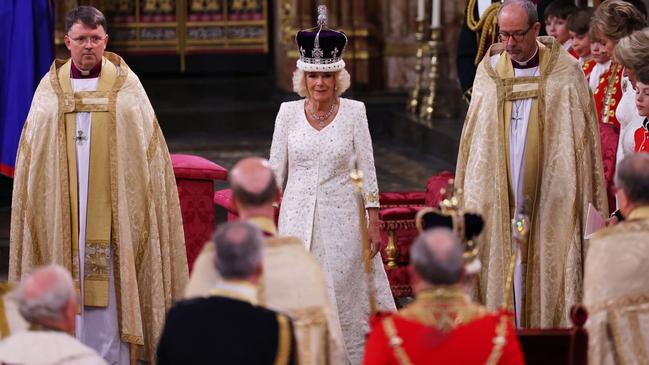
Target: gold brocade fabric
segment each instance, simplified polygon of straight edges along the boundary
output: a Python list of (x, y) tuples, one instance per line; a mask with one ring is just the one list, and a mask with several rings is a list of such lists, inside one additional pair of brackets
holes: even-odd
[[(593, 100), (579, 64), (550, 37), (540, 37), (539, 41), (545, 48), (541, 57), (537, 104), (538, 120), (538, 175), (532, 191), (537, 191), (525, 256), (527, 266), (523, 274), (524, 298), (521, 316), (523, 327), (564, 327), (568, 325), (569, 310), (572, 305), (581, 301), (583, 260), (587, 249), (583, 237), (587, 207), (590, 202), (600, 211), (607, 211), (607, 206), (597, 121)], [(464, 191), (462, 197), (465, 208), (481, 211), (486, 221), (485, 229), (481, 236), (480, 259), (483, 267), (477, 281), (475, 296), (491, 310), (503, 306), (507, 269), (511, 254), (511, 189), (508, 176), (509, 150), (506, 146), (510, 130), (505, 128), (506, 103), (506, 76), (501, 75), (491, 66), (490, 57), (502, 54), (504, 50), (503, 44), (494, 44), (478, 67), (474, 84), (472, 100), (464, 124), (457, 163), (456, 186)]]
[[(170, 308), (174, 300), (181, 297), (188, 275), (182, 223), (176, 185), (168, 150), (151, 105), (139, 80), (118, 55), (106, 52), (104, 57), (118, 68), (118, 76), (112, 88), (106, 95), (109, 99), (110, 121), (109, 135), (111, 239), (121, 341), (144, 346), (144, 358), (153, 362), (158, 338), (163, 327), (166, 310)], [(67, 154), (66, 150), (64, 112), (74, 109), (74, 99), (65, 98), (57, 76), (61, 66), (66, 62), (57, 60), (38, 86), (21, 136), (15, 170), (10, 239), (9, 281), (14, 282), (37, 266), (52, 263), (61, 264), (72, 272), (72, 235)]]
[(78, 229), (78, 194), (76, 146), (76, 111), (91, 111), (93, 119), (91, 137), (88, 188), (88, 206), (86, 220), (86, 235), (84, 255), (83, 304), (87, 306), (104, 307), (108, 306), (109, 289), (111, 216), (109, 147), (108, 143), (110, 122), (107, 92), (112, 89), (117, 77), (117, 69), (113, 64), (104, 59), (101, 73), (96, 92), (89, 91), (73, 93), (70, 75), (71, 59), (59, 69), (58, 75), (59, 83), (66, 99), (74, 98), (74, 108), (67, 109), (65, 114), (66, 140), (71, 211), (73, 276), (78, 293), (81, 286), (80, 283)]
[(590, 315), (586, 325), (589, 335), (589, 364), (649, 364), (649, 282), (646, 277), (649, 270), (649, 205), (632, 212), (626, 221), (621, 222), (614, 226), (606, 228), (591, 238), (589, 251), (586, 259), (584, 279), (584, 303)]
[(399, 311), (399, 315), (404, 318), (424, 324), (424, 325), (434, 327), (443, 332), (449, 332), (458, 327), (469, 323), (485, 316), (490, 313), (485, 307), (472, 303), (465, 293), (462, 287), (435, 287), (423, 291), (417, 294), (416, 300), (406, 307)]

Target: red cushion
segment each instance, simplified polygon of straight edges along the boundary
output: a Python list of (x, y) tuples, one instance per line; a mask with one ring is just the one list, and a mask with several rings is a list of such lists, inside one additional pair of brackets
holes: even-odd
[(192, 155), (180, 154), (170, 154), (175, 176), (178, 179), (216, 180), (226, 180), (227, 178), (228, 170), (202, 157)]
[(416, 207), (398, 207), (394, 208), (390, 208), (382, 209), (379, 212), (379, 219), (384, 222), (388, 221), (403, 220), (414, 220), (417, 213), (419, 209)]
[(214, 204), (222, 207), (226, 209), (229, 213), (234, 214), (238, 214), (236, 207), (232, 203), (232, 190), (228, 188), (228, 189), (217, 190), (214, 194), (213, 200)]
[(454, 174), (448, 171), (442, 171), (440, 174), (434, 175), (430, 177), (427, 183), (426, 190), (425, 205), (429, 207), (438, 207), (439, 203), (445, 198), (445, 194), (441, 193), (442, 189), (446, 189), (449, 183), (449, 180), (454, 178)]
[(384, 192), (380, 193), (379, 197), (381, 208), (389, 208), (391, 207), (402, 206), (423, 205), (425, 201), (425, 193), (422, 191), (414, 191), (410, 192)]

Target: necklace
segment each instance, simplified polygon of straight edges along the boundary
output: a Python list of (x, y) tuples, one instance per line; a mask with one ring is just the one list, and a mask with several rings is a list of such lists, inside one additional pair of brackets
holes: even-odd
[(318, 125), (320, 129), (324, 128), (325, 124), (325, 120), (327, 120), (332, 114), (334, 110), (336, 105), (336, 104), (335, 100), (332, 104), (330, 108), (324, 115), (320, 116), (314, 110), (312, 102), (311, 102), (309, 98), (308, 103), (310, 107), (310, 108), (309, 112), (314, 119), (318, 121)]

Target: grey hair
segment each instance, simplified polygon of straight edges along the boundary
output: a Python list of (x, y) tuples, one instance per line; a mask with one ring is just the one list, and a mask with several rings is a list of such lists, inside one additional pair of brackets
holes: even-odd
[(538, 13), (535, 4), (528, 0), (505, 0), (498, 11), (497, 15), (498, 23), (500, 20), (500, 16), (502, 11), (508, 6), (513, 5), (517, 5), (521, 7), (525, 10), (528, 17), (528, 25), (531, 26), (537, 22), (538, 22)]
[(222, 277), (226, 279), (243, 279), (252, 275), (262, 260), (263, 238), (261, 231), (257, 227), (245, 222), (232, 222), (218, 227), (213, 239), (216, 249), (215, 264)]
[[(30, 276), (25, 276), (12, 296), (17, 302), (20, 314), (29, 322), (39, 324), (46, 322), (59, 321), (64, 319), (64, 311), (66, 306), (70, 300), (75, 298), (76, 294), (72, 278), (69, 272), (61, 266), (57, 265), (49, 265), (35, 270)], [(37, 275), (45, 277), (37, 284), (31, 279)], [(39, 290), (35, 288), (38, 284), (47, 286)]]
[(639, 153), (625, 156), (616, 168), (615, 185), (626, 193), (630, 201), (634, 203), (645, 204), (649, 204), (649, 154), (645, 153)]
[[(434, 228), (424, 232), (416, 238), (410, 250), (410, 258), (416, 272), (426, 282), (433, 285), (450, 285), (457, 284), (461, 278), (464, 271), (463, 249), (459, 237), (447, 228)], [(436, 245), (441, 243), (451, 246), (448, 250), (443, 251), (434, 247)]]
[[(341, 69), (343, 70), (335, 71), (335, 81), (334, 92), (335, 96), (339, 96), (343, 94), (351, 85), (351, 77), (349, 73), (346, 69)], [(305, 71), (298, 68), (294, 71), (292, 79), (293, 89), (299, 96), (304, 97), (308, 97), (309, 93), (306, 84), (306, 80)]]

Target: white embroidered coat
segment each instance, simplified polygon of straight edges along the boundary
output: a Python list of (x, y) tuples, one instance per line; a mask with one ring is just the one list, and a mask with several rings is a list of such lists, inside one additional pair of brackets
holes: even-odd
[[(299, 237), (322, 265), (331, 299), (338, 312), (348, 354), (352, 364), (361, 363), (366, 334), (369, 330), (368, 318), (369, 310), (363, 263), (358, 209), (350, 176), (352, 159), (356, 158), (358, 167), (363, 173), (364, 199), (366, 208), (379, 208), (378, 189), (374, 164), (372, 145), (364, 103), (340, 97), (339, 110), (333, 121), (319, 132), (310, 125), (304, 113), (304, 100), (282, 103), (276, 119), (270, 155), (270, 163), (280, 184), (286, 184), (280, 210), (279, 223), (279, 234)], [(396, 310), (380, 256), (373, 258), (374, 280), (380, 310)]]

